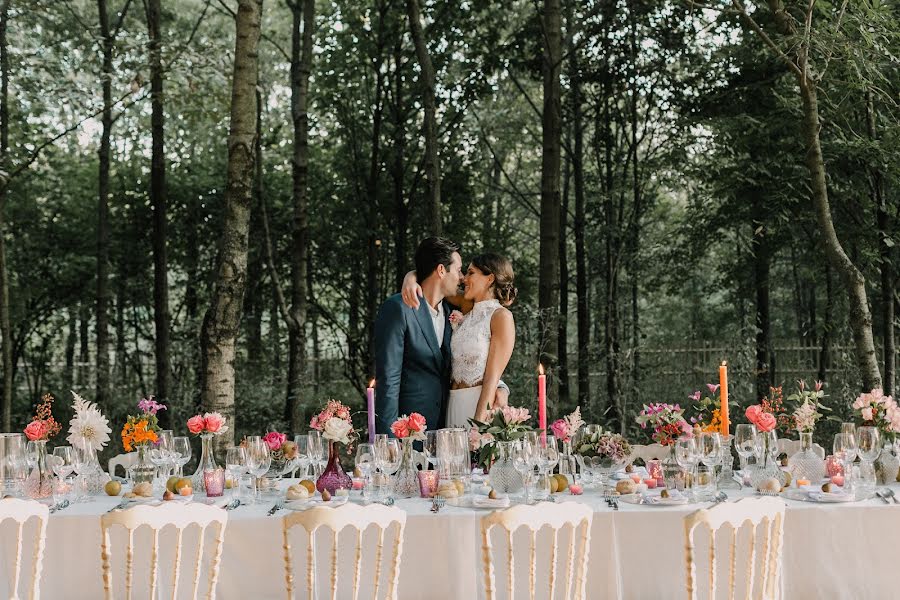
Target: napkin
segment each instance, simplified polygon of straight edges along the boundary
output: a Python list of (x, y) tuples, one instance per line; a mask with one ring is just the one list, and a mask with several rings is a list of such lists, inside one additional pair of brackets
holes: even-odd
[(510, 504), (510, 500), (508, 496), (495, 499), (482, 496), (472, 496), (472, 502), (473, 506), (479, 508), (507, 508)]

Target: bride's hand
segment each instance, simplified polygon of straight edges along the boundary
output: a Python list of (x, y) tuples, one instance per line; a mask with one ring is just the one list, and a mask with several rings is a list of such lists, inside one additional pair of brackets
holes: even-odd
[(411, 271), (406, 274), (403, 281), (401, 289), (401, 297), (404, 303), (411, 308), (415, 309), (419, 309), (419, 298), (424, 296), (421, 286), (418, 284), (415, 271)]
[(509, 398), (509, 390), (505, 388), (497, 388), (493, 405), (493, 408), (501, 408), (509, 406), (508, 400)]

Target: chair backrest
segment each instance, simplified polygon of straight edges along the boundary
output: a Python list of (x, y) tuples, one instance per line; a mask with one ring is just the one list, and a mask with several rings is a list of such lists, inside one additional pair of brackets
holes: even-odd
[(115, 470), (117, 466), (121, 466), (127, 475), (127, 469), (133, 465), (137, 457), (137, 452), (131, 452), (117, 455), (109, 459), (108, 464), (108, 472), (111, 477), (116, 477)]
[[(49, 510), (47, 506), (35, 501), (28, 501), (12, 498), (0, 500), (0, 525), (8, 520), (13, 521), (17, 526), (14, 568), (8, 591), (10, 600), (16, 600), (20, 598), (19, 588), (21, 583), (20, 573), (24, 557), (23, 543), (25, 542), (24, 529), (27, 522), (33, 518), (38, 520), (33, 542), (34, 550), (31, 562), (30, 588), (28, 592), (28, 597), (34, 600), (40, 597), (40, 581)], [(3, 536), (1, 556), (10, 556), (9, 550), (4, 546), (12, 541), (9, 536)]]
[[(778, 450), (779, 454), (785, 454), (789, 457), (801, 449), (801, 441), (781, 438), (777, 442)], [(826, 455), (825, 450), (822, 446), (816, 443), (812, 443), (812, 448), (816, 455), (824, 461)]]
[[(785, 504), (779, 497), (744, 498), (737, 502), (721, 503), (713, 507), (696, 511), (684, 518), (686, 545), (685, 554), (687, 570), (686, 588), (689, 600), (697, 599), (698, 584), (696, 560), (700, 555), (695, 547), (695, 535), (699, 527), (707, 528), (709, 538), (707, 554), (710, 560), (707, 597), (717, 598), (716, 541), (716, 532), (726, 524), (730, 526), (730, 567), (728, 573), (728, 598), (737, 598), (736, 579), (739, 550), (738, 543), (738, 533), (744, 525), (750, 525), (747, 537), (748, 555), (741, 555), (741, 563), (747, 565), (746, 578), (746, 592), (743, 597), (752, 598), (755, 589), (759, 591), (757, 598), (772, 599), (780, 597), (781, 589), (782, 542), (784, 527)], [(760, 569), (755, 568), (760, 561)]]
[(315, 549), (317, 529), (324, 528), (332, 533), (332, 551), (329, 559), (331, 599), (336, 600), (338, 596), (338, 537), (342, 530), (349, 529), (356, 532), (355, 564), (352, 597), (341, 594), (341, 598), (359, 598), (361, 570), (363, 558), (363, 533), (370, 527), (375, 527), (378, 535), (374, 561), (375, 572), (373, 581), (374, 589), (373, 598), (377, 598), (382, 585), (382, 563), (385, 535), (392, 526), (396, 525), (396, 531), (387, 558), (391, 563), (387, 581), (387, 598), (396, 599), (402, 548), (402, 543), (406, 520), (406, 512), (398, 508), (374, 504), (365, 506), (348, 503), (338, 508), (316, 507), (286, 515), (283, 519), (284, 554), (287, 596), (292, 600), (294, 580), (289, 535), (293, 527), (300, 526), (306, 530), (308, 537), (306, 552), (307, 588), (306, 598), (316, 599), (317, 558)]
[(481, 526), (483, 557), (483, 571), (486, 599), (491, 600), (496, 596), (493, 548), (491, 541), (491, 528), (499, 527), (506, 531), (507, 554), (507, 594), (510, 599), (515, 597), (515, 554), (513, 536), (517, 529), (524, 527), (530, 530), (529, 577), (530, 597), (534, 599), (536, 591), (535, 573), (538, 567), (536, 549), (538, 531), (545, 527), (551, 528), (553, 538), (550, 552), (548, 585), (550, 598), (556, 597), (557, 559), (559, 532), (568, 526), (571, 530), (570, 540), (565, 563), (565, 598), (584, 598), (586, 570), (590, 546), (590, 529), (594, 512), (589, 506), (575, 502), (564, 502), (559, 504), (541, 503), (532, 506), (520, 505), (504, 510), (493, 512), (481, 518)]
[(214, 539), (208, 575), (208, 587), (206, 597), (211, 600), (215, 599), (215, 591), (228, 513), (221, 508), (198, 503), (169, 502), (159, 506), (139, 505), (129, 509), (109, 512), (101, 516), (102, 543), (101, 554), (105, 595), (108, 600), (113, 598), (113, 577), (110, 559), (112, 548), (110, 528), (118, 524), (126, 528), (128, 538), (125, 559), (125, 585), (127, 597), (131, 599), (135, 546), (135, 531), (144, 525), (150, 529), (152, 536), (152, 545), (150, 551), (150, 598), (157, 599), (159, 560), (159, 539), (161, 531), (167, 527), (174, 527), (177, 536), (174, 548), (173, 574), (171, 584), (171, 598), (177, 598), (182, 563), (189, 557), (182, 555), (184, 532), (194, 526), (199, 528), (196, 556), (193, 560), (193, 578), (190, 597), (196, 600), (198, 594), (200, 574), (204, 553), (204, 538), (208, 528), (214, 527)]

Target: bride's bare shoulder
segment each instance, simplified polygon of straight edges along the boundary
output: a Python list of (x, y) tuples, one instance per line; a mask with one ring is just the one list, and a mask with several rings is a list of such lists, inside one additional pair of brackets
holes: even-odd
[(512, 313), (508, 308), (501, 306), (494, 311), (491, 317), (491, 327), (514, 327), (514, 318)]

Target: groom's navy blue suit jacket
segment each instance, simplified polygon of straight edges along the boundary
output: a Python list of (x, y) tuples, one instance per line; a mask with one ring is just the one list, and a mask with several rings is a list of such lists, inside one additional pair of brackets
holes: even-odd
[(380, 309), (375, 322), (376, 412), (376, 431), (391, 435), (390, 426), (399, 416), (417, 412), (425, 416), (428, 430), (435, 430), (444, 426), (449, 385), (451, 357), (450, 343), (451, 331), (449, 317), (452, 307), (443, 301), (445, 325), (442, 344), (438, 344), (428, 305), (422, 300), (418, 309), (412, 309), (404, 304), (399, 293), (386, 300)]

